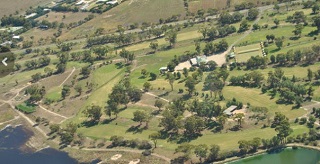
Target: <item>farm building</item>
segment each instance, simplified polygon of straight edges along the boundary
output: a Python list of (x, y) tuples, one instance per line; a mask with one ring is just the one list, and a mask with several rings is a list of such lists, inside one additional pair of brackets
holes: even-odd
[(26, 19), (34, 17), (38, 14), (36, 13), (32, 13), (30, 14), (25, 16)]
[(19, 40), (22, 38), (19, 36), (14, 35), (12, 38), (12, 39)]
[(197, 56), (197, 57), (190, 59), (190, 64), (193, 66), (198, 66), (202, 63), (205, 63), (205, 65), (208, 61), (206, 56)]
[(234, 111), (237, 109), (237, 106), (233, 105), (231, 106), (222, 112), (225, 114), (229, 116), (232, 116)]

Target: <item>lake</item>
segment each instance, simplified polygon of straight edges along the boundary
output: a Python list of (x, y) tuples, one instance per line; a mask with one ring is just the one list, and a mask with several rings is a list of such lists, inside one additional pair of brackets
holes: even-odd
[(27, 141), (30, 137), (32, 133), (28, 131), (21, 126), (14, 127), (8, 126), (0, 132), (0, 163), (13, 164), (44, 164), (42, 163), (49, 164), (74, 164), (78, 163), (74, 158), (69, 157), (67, 153), (56, 150), (51, 148), (47, 148), (37, 152), (25, 152), (20, 149)]
[(295, 149), (287, 148), (278, 152), (267, 154), (263, 154), (243, 159), (233, 162), (228, 163), (230, 164), (318, 164), (320, 161), (320, 152), (318, 151), (309, 149), (301, 148)]

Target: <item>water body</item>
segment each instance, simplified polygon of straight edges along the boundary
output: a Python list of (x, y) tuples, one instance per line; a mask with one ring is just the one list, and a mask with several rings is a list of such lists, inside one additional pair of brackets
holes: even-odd
[(25, 145), (26, 141), (28, 140), (32, 133), (28, 131), (21, 126), (15, 127), (15, 128), (8, 126), (4, 130), (0, 131), (0, 163), (13, 164), (45, 164), (74, 164), (78, 163), (74, 158), (69, 157), (67, 153), (56, 150), (51, 148), (47, 148), (37, 152), (27, 152), (20, 150), (21, 146)]
[(281, 151), (269, 154), (264, 154), (251, 157), (243, 159), (238, 161), (232, 162), (229, 164), (320, 164), (320, 152), (315, 150), (307, 149), (302, 148), (294, 149), (287, 148), (282, 150)]

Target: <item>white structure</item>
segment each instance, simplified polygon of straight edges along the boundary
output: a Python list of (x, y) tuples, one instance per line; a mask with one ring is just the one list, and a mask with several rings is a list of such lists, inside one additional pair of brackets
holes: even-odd
[(12, 39), (17, 39), (18, 40), (22, 38), (19, 36), (13, 36)]
[(74, 5), (78, 5), (76, 6), (84, 4), (84, 1), (82, 0), (78, 2)]
[(110, 1), (105, 4), (113, 5), (118, 4), (118, 1), (116, 0), (112, 0), (114, 1)]
[(37, 15), (37, 13), (32, 13), (30, 14), (25, 16), (26, 19), (31, 18)]

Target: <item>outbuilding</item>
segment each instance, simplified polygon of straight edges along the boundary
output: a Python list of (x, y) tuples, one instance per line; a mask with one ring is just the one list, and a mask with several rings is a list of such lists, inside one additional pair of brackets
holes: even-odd
[(234, 111), (237, 109), (237, 106), (233, 105), (231, 106), (222, 112), (225, 114), (229, 116), (232, 116)]

